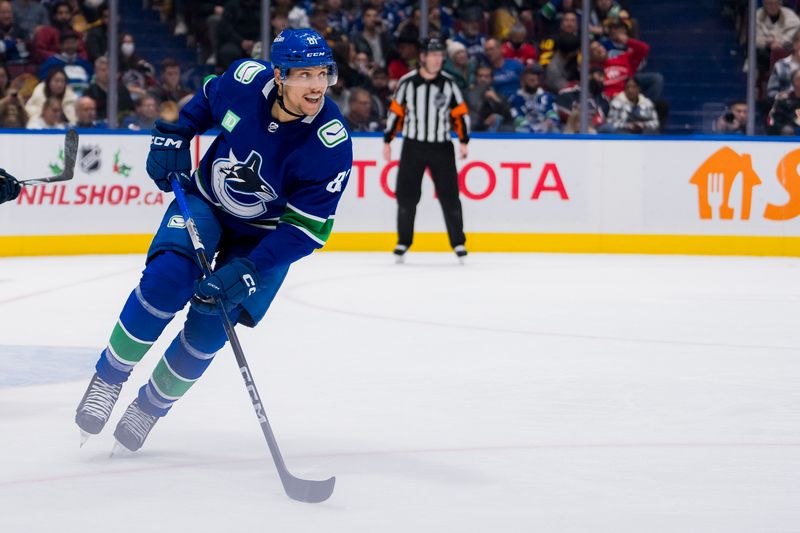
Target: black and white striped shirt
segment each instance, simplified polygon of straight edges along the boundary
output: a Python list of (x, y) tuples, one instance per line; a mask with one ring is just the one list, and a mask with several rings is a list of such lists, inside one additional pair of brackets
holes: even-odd
[(451, 141), (451, 130), (455, 132), (462, 144), (468, 143), (470, 126), (468, 110), (461, 92), (454, 80), (448, 73), (441, 72), (432, 80), (425, 80), (416, 69), (400, 78), (394, 97), (391, 101), (383, 140), (388, 143), (401, 131), (404, 138), (423, 142), (442, 143)]

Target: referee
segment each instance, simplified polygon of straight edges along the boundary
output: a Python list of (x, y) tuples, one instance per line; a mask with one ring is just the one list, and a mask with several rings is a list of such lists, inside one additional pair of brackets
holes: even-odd
[(389, 109), (384, 139), (384, 159), (391, 161), (390, 141), (401, 131), (404, 137), (397, 176), (396, 194), (398, 205), (398, 241), (394, 251), (397, 263), (401, 263), (413, 240), (416, 207), (420, 199), (422, 179), (426, 166), (430, 169), (438, 198), (442, 208), (450, 243), (460, 262), (467, 255), (454, 152), (450, 130), (456, 131), (460, 141), (459, 152), (462, 159), (467, 158), (467, 144), (469, 140), (469, 119), (468, 110), (462, 94), (453, 78), (441, 70), (444, 59), (444, 47), (440, 39), (430, 38), (422, 42), (419, 66), (400, 79)]

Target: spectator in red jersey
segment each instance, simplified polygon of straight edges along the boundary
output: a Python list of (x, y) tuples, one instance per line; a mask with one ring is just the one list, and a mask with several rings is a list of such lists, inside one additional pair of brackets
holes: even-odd
[(590, 45), (590, 63), (594, 66), (601, 66), (605, 73), (605, 95), (611, 99), (624, 90), (625, 81), (635, 75), (638, 68), (649, 53), (650, 47), (646, 43), (629, 37), (627, 43), (628, 47), (627, 51), (609, 59), (607, 49), (598, 41), (593, 41)]
[(503, 57), (520, 61), (524, 66), (529, 67), (537, 63), (538, 55), (536, 49), (533, 45), (526, 41), (527, 35), (527, 31), (524, 25), (517, 23), (510, 28), (508, 38), (503, 44), (502, 49)]
[[(31, 50), (31, 61), (37, 64), (41, 64), (50, 57), (61, 52), (61, 34), (65, 32), (73, 32), (71, 23), (72, 19), (72, 12), (68, 2), (64, 1), (60, 1), (53, 4), (51, 19), (51, 25), (40, 27), (35, 33), (32, 41)], [(82, 36), (77, 34), (78, 41), (77, 54), (81, 59), (87, 59), (87, 54)]]

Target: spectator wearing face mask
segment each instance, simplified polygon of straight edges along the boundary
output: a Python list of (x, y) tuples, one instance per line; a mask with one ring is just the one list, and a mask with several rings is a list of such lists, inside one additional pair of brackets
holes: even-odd
[(67, 75), (68, 79), (68, 83), (73, 90), (80, 94), (87, 89), (93, 74), (93, 69), (90, 63), (78, 55), (79, 36), (76, 31), (68, 30), (61, 34), (61, 52), (50, 57), (41, 65), (38, 75), (40, 80), (45, 79), (48, 73), (54, 68), (62, 69)]
[[(68, 2), (64, 1), (58, 1), (53, 4), (51, 12), (51, 25), (40, 27), (35, 33), (32, 41), (30, 58), (32, 62), (39, 64), (44, 62), (50, 57), (61, 52), (61, 36), (66, 32), (74, 32), (72, 25), (72, 12)], [(87, 59), (87, 54), (82, 36), (76, 33), (78, 39), (76, 51), (77, 55), (83, 59)]]
[(119, 67), (121, 74), (121, 82), (127, 89), (134, 101), (146, 94), (148, 89), (157, 86), (157, 81), (155, 77), (155, 70), (151, 64), (139, 56), (136, 52), (135, 41), (133, 35), (129, 33), (124, 33), (120, 44)]

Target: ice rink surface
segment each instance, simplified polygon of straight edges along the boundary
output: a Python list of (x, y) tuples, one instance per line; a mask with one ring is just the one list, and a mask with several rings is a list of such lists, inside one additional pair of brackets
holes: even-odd
[(231, 352), (223, 350), (204, 377), (154, 429), (140, 453), (110, 458), (113, 427), (181, 324), (177, 318), (133, 374), (105, 431), (80, 448), (73, 413), (124, 301), (138, 279), (142, 256), (113, 256), (0, 259), (0, 532), (185, 532), (602, 532), (771, 533), (800, 531), (800, 263), (797, 259), (519, 254), (473, 254), (462, 268), (450, 254), (409, 254), (408, 265), (395, 266), (389, 254), (326, 253), (296, 263), (264, 323), (257, 330), (240, 329), (241, 339), (289, 469), (311, 479), (337, 475), (336, 489), (328, 502), (312, 505), (290, 501), (283, 492)]

